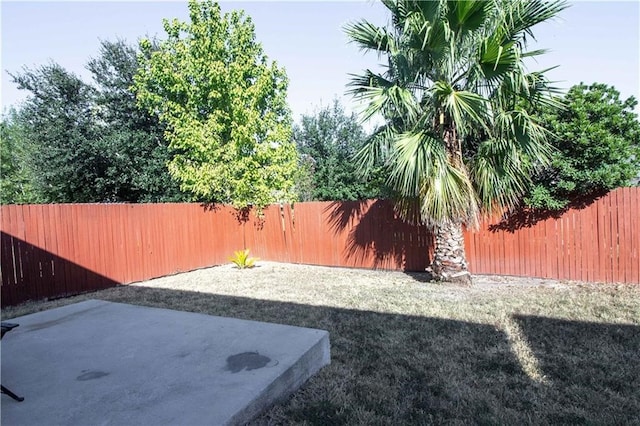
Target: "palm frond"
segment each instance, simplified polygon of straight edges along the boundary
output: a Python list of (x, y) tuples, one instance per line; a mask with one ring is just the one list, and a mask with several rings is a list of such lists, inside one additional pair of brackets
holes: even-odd
[(476, 194), (468, 174), (463, 165), (453, 165), (448, 159), (444, 141), (427, 132), (405, 132), (397, 136), (393, 144), (393, 150), (388, 162), (392, 165), (387, 183), (397, 193), (396, 209), (403, 219), (413, 223), (419, 221), (431, 226), (456, 218), (470, 225), (474, 225), (478, 212), (478, 203)]
[(536, 50), (524, 52), (521, 55), (522, 58), (530, 57), (534, 57), (543, 55), (549, 52), (549, 49), (538, 49)]
[(351, 42), (357, 43), (361, 50), (371, 50), (376, 51), (379, 53), (386, 53), (392, 51), (393, 41), (393, 37), (388, 32), (386, 28), (376, 26), (365, 20), (360, 21), (344, 25), (344, 30), (349, 37)]
[(408, 132), (397, 135), (393, 144), (393, 150), (390, 161), (394, 166), (389, 175), (388, 184), (399, 193), (408, 197), (418, 197), (421, 193), (424, 179), (434, 174), (434, 169), (439, 166), (443, 168), (447, 157), (443, 142), (427, 132), (418, 131), (416, 132)]
[(423, 182), (423, 187), (420, 193), (421, 205), (421, 213), (425, 223), (431, 226), (455, 221), (459, 221), (471, 227), (476, 227), (479, 213), (479, 207), (476, 193), (469, 175), (462, 164), (453, 165), (450, 161), (443, 165), (438, 165), (432, 175), (425, 178)]
[(359, 76), (354, 76), (349, 85), (352, 89), (348, 92), (367, 105), (362, 112), (362, 117), (363, 121), (367, 121), (380, 114), (388, 116), (403, 116), (406, 120), (415, 121), (419, 115), (420, 109), (419, 101), (415, 97), (410, 89), (396, 84), (379, 75), (367, 70), (366, 74)]
[(473, 159), (471, 172), (480, 201), (484, 211), (489, 215), (502, 212), (504, 208), (511, 209), (519, 204), (520, 198), (526, 189), (529, 181), (531, 162), (508, 140), (490, 140), (482, 143)]
[(485, 0), (458, 0), (454, 2), (449, 2), (449, 8), (447, 17), (451, 28), (457, 33), (464, 33), (479, 29), (484, 23), (488, 10), (489, 3)]
[(393, 148), (393, 143), (395, 136), (394, 130), (390, 124), (385, 124), (374, 131), (372, 135), (368, 138), (355, 154), (353, 160), (357, 165), (357, 171), (360, 176), (364, 177), (368, 177), (378, 164), (385, 164)]
[(510, 41), (504, 42), (499, 34), (495, 33), (484, 39), (481, 45), (479, 54), (480, 58), (479, 63), (482, 73), (486, 79), (490, 79), (499, 78), (513, 71), (517, 65), (520, 58), (518, 51), (514, 43)]
[(505, 11), (504, 31), (508, 38), (513, 39), (518, 37), (518, 35), (527, 36), (535, 39), (532, 31), (532, 27), (538, 24), (556, 17), (558, 14), (569, 6), (567, 2), (563, 0), (557, 1), (529, 0), (503, 0)]
[(438, 98), (440, 103), (443, 108), (452, 118), (459, 133), (464, 135), (468, 128), (474, 127), (487, 128), (487, 119), (490, 105), (486, 99), (476, 93), (465, 91), (457, 91), (447, 83), (439, 81), (435, 83), (433, 87), (434, 96)]
[(511, 137), (515, 139), (519, 149), (531, 158), (542, 165), (546, 165), (550, 160), (552, 148), (548, 141), (549, 132), (542, 126), (538, 123), (536, 119), (525, 110), (521, 109), (511, 113), (514, 132)]

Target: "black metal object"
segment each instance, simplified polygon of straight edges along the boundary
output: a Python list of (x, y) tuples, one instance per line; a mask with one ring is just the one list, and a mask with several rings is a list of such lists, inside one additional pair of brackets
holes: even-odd
[[(1, 322), (1, 332), (0, 339), (9, 331), (19, 326), (19, 324), (5, 322)], [(9, 396), (15, 400), (20, 402), (24, 400), (24, 397), (20, 397), (15, 394), (4, 386), (0, 384), (0, 392)]]

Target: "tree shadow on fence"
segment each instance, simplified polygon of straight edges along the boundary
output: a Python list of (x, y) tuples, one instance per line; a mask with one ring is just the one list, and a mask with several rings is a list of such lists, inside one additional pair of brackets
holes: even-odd
[(230, 213), (240, 225), (247, 225), (253, 219), (253, 226), (257, 229), (261, 231), (264, 227), (265, 218), (255, 214), (254, 208), (251, 205), (243, 208), (237, 208), (220, 203), (208, 202), (206, 203), (201, 203), (201, 206), (205, 212), (219, 212), (228, 207)]
[(330, 230), (336, 235), (347, 231), (347, 240), (343, 255), (357, 267), (369, 267), (409, 271), (424, 271), (429, 264), (433, 251), (433, 239), (426, 227), (417, 225), (410, 225), (400, 219), (394, 210), (393, 204), (387, 200), (363, 200), (359, 201), (333, 202), (325, 209), (324, 214), (328, 216)]
[(489, 225), (489, 231), (494, 232), (506, 231), (512, 233), (520, 229), (532, 227), (541, 222), (551, 218), (555, 219), (559, 219), (570, 210), (581, 210), (587, 208), (599, 199), (608, 194), (608, 191), (598, 191), (591, 194), (573, 198), (566, 207), (557, 210), (530, 208), (520, 208), (511, 212), (504, 213), (502, 220), (495, 224)]

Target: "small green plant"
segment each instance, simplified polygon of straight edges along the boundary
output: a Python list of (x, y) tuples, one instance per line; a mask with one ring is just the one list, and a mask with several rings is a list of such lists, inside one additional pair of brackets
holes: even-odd
[(260, 259), (253, 257), (249, 257), (249, 249), (235, 251), (233, 256), (228, 259), (235, 264), (237, 268), (241, 269), (252, 268), (255, 266), (255, 262)]

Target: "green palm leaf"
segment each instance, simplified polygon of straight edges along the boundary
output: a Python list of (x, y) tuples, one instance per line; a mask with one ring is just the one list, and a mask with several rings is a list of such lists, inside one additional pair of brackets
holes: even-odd
[(445, 82), (436, 82), (433, 87), (434, 96), (438, 98), (443, 109), (453, 120), (458, 131), (463, 135), (470, 128), (487, 128), (487, 122), (489, 107), (489, 103), (485, 98), (475, 93), (464, 91), (457, 91)]
[(405, 197), (416, 197), (420, 195), (423, 189), (425, 179), (434, 175), (437, 167), (443, 168), (446, 163), (446, 153), (443, 142), (426, 132), (407, 132), (397, 136), (393, 145), (393, 151), (390, 157), (390, 163), (394, 165), (389, 176), (389, 184)]
[(517, 206), (529, 182), (531, 164), (521, 152), (509, 142), (504, 140), (490, 140), (482, 144), (473, 160), (471, 173), (483, 209), (489, 215), (501, 212), (503, 208), (511, 209)]
[(438, 166), (433, 175), (426, 178), (420, 195), (421, 201), (421, 213), (425, 223), (429, 225), (434, 225), (451, 222), (461, 222), (473, 227), (477, 226), (479, 210), (477, 196), (469, 175), (463, 165), (454, 165), (448, 162), (443, 166)]
[(359, 45), (362, 50), (372, 50), (380, 52), (387, 52), (392, 51), (393, 39), (388, 33), (386, 29), (381, 27), (376, 26), (366, 21), (361, 21), (347, 24), (344, 28), (352, 41)]
[(448, 6), (449, 12), (447, 17), (451, 27), (454, 31), (462, 33), (464, 32), (476, 30), (481, 27), (485, 20), (487, 15), (490, 3), (485, 0), (457, 0), (455, 1), (449, 1)]

